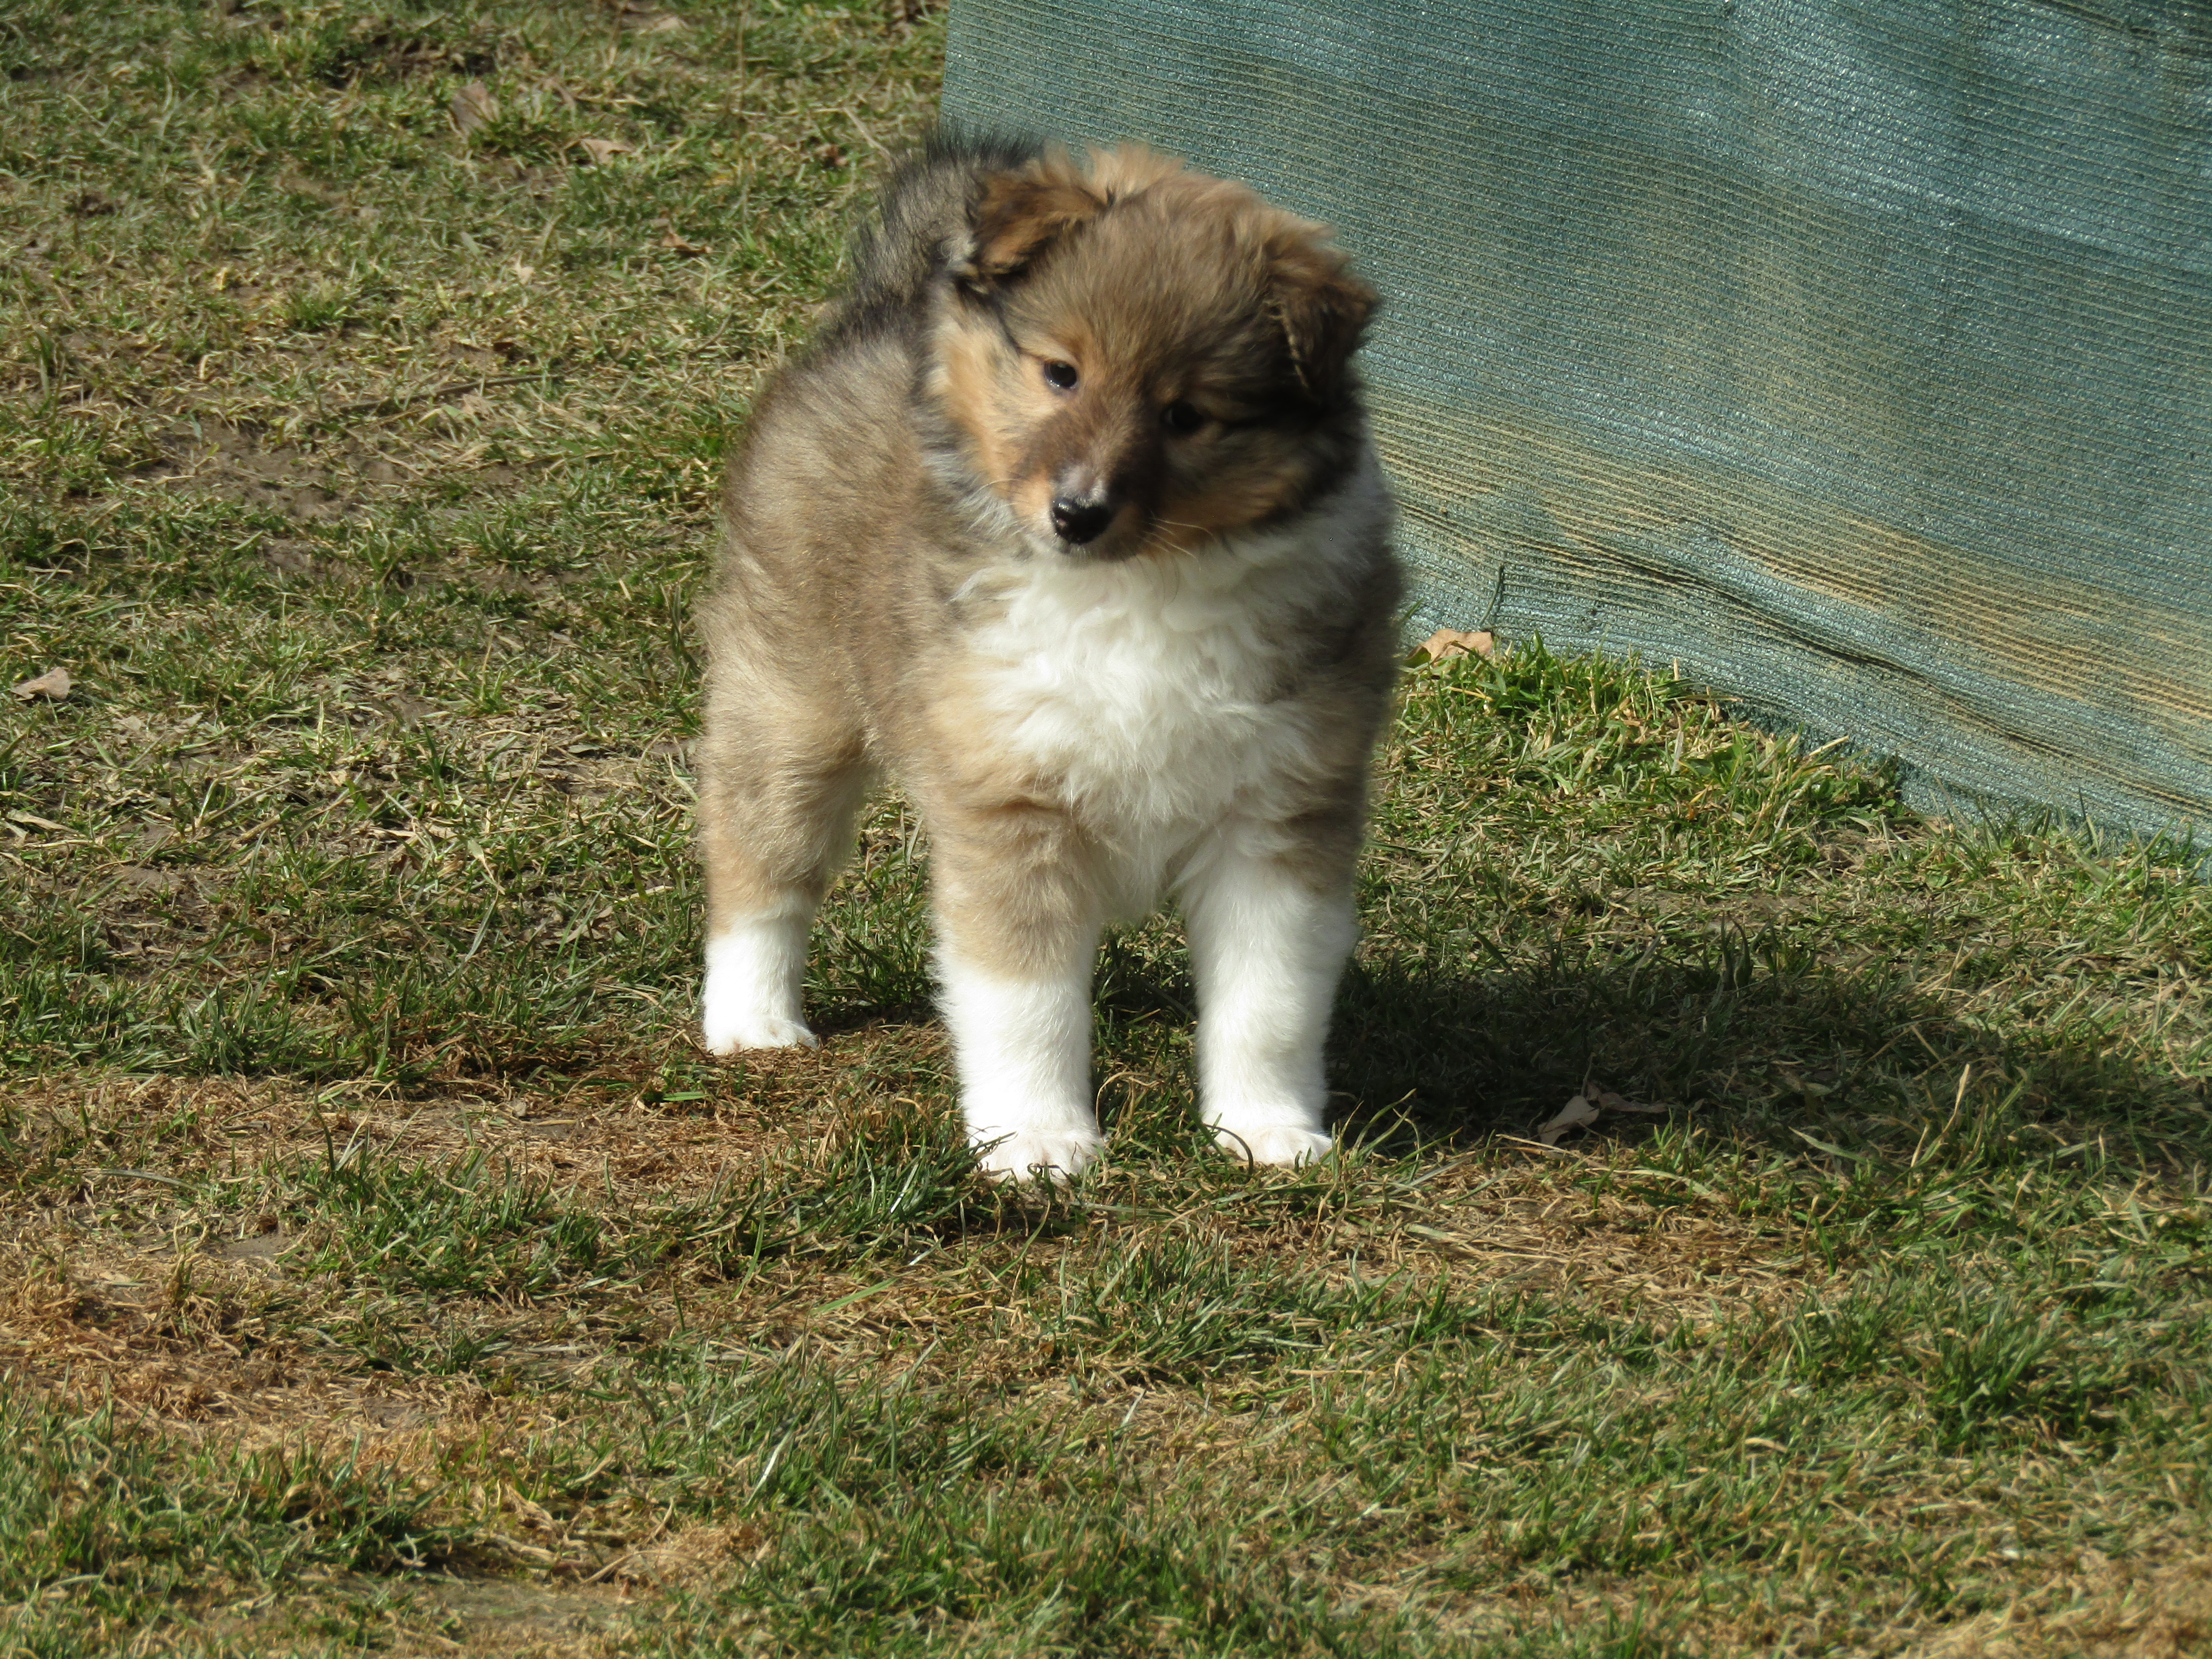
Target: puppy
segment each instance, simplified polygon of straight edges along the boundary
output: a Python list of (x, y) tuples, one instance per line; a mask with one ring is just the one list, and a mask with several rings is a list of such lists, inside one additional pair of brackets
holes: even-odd
[(851, 289), (758, 404), (728, 474), (719, 574), (699, 615), (708, 651), (699, 807), (708, 908), (702, 1034), (713, 1053), (814, 1043), (799, 1005), (810, 920), (847, 850), (863, 792), (884, 770), (902, 782), (928, 831), (938, 968), (969, 1134), (986, 1171), (1016, 1179), (1073, 1176), (1101, 1151), (1090, 1068), (1090, 987), (1102, 925), (1179, 899), (1198, 982), (1200, 1109), (1221, 1146), (1255, 1164), (1296, 1164), (1326, 1154), (1322, 1043), (1334, 989), (1355, 936), (1352, 887), (1371, 754), (1394, 682), (1399, 572), (1387, 543), (1392, 512), (1350, 362), (1376, 301), (1322, 230), (1232, 185), (1136, 147), (1069, 155), (1016, 143), (940, 140), (896, 175), (855, 248)]

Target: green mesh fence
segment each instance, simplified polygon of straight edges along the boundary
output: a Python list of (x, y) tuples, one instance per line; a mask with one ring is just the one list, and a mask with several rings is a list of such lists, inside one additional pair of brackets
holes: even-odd
[(1399, 5), (1304, 0), (953, 0), (945, 111), (964, 123), (1081, 140), (1142, 138), (1331, 222), (1387, 297), (1367, 357), (1384, 452), (1399, 483), (1421, 629), (1443, 623), (1644, 654), (1789, 722), (1899, 758), (1921, 797), (2046, 805), (2136, 829), (2212, 828), (2212, 0), (1436, 0)]

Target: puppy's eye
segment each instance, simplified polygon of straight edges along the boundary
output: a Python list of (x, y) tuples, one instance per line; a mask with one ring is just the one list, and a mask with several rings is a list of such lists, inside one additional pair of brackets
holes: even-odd
[(1171, 434), (1184, 435), (1195, 431), (1205, 423), (1205, 416), (1188, 401), (1178, 400), (1167, 405), (1162, 410), (1160, 417), (1163, 427)]
[(1079, 382), (1079, 373), (1074, 365), (1062, 361), (1050, 361), (1044, 364), (1042, 373), (1046, 383), (1054, 388), (1065, 391), (1073, 389)]

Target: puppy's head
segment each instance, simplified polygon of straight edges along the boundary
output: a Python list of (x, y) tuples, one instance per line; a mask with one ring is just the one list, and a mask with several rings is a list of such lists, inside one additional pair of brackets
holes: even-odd
[(1097, 151), (1082, 165), (1059, 153), (981, 181), (939, 319), (933, 386), (986, 485), (1007, 503), (1036, 544), (1070, 556), (1104, 559), (1171, 554), (1294, 514), (1341, 476), (1357, 458), (1360, 421), (1350, 362), (1376, 301), (1316, 226), (1269, 206), (1249, 191), (1139, 149)]

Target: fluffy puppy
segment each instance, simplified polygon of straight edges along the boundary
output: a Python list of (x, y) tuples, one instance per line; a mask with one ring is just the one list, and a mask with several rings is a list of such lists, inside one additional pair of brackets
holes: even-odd
[(762, 399), (728, 473), (719, 575), (699, 614), (708, 653), (699, 807), (708, 908), (702, 1030), (713, 1052), (813, 1043), (799, 1001), (810, 921), (846, 850), (863, 792), (885, 769), (904, 784), (928, 831), (938, 963), (969, 1133), (987, 1170), (1018, 1179), (1075, 1174), (1101, 1149), (1090, 1066), (1091, 979), (1102, 925), (1178, 897), (1198, 981), (1200, 1109), (1221, 1146), (1253, 1164), (1291, 1164), (1324, 1155), (1322, 1042), (1335, 984), (1355, 935), (1352, 889), (1371, 756), (1394, 675), (1398, 572), (1387, 543), (1391, 513), (1350, 362), (1376, 299), (1316, 227), (1268, 205), (1249, 191), (1136, 148), (1067, 154), (1012, 143), (940, 141), (895, 176), (855, 250), (854, 282), (815, 342)]

